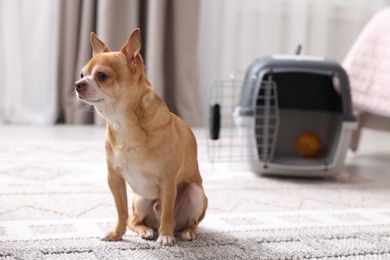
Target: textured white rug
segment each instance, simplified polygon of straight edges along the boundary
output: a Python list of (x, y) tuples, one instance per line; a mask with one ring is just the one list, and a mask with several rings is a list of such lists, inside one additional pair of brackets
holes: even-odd
[[(113, 227), (116, 218), (113, 200), (106, 183), (106, 173), (103, 141), (0, 141), (0, 259), (171, 259), (175, 258), (188, 259), (390, 259), (390, 183), (361, 176), (355, 167), (363, 171), (375, 171), (375, 167), (363, 167), (358, 163), (367, 159), (364, 155), (350, 159), (345, 171), (334, 180), (315, 180), (260, 177), (243, 170), (233, 170), (227, 166), (210, 166), (204, 158), (205, 148), (201, 140), (200, 147), (201, 168), (206, 192), (209, 198), (209, 209), (205, 219), (200, 226), (197, 240), (190, 242), (179, 241), (175, 247), (161, 247), (153, 241), (145, 241), (128, 231), (122, 242), (103, 242), (98, 238)], [(377, 156), (378, 164), (390, 162), (390, 155)]]

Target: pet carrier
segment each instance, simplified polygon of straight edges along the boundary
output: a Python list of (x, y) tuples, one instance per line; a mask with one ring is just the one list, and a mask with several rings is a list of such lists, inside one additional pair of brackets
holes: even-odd
[(295, 56), (271, 56), (256, 60), (249, 67), (243, 80), (233, 76), (231, 80), (214, 82), (212, 88), (209, 131), (210, 139), (208, 143), (209, 157), (212, 162), (226, 161), (231, 162), (244, 162), (254, 171), (262, 174), (300, 176), (316, 176), (320, 177), (336, 175), (342, 169), (347, 151), (350, 145), (352, 134), (357, 125), (355, 116), (353, 115), (348, 78), (344, 70), (335, 62), (319, 58), (294, 55)]

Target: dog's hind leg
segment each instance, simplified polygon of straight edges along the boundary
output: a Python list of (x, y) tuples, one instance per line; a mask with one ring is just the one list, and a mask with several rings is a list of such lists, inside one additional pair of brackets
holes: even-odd
[(150, 200), (142, 197), (138, 195), (135, 195), (133, 200), (132, 207), (133, 214), (129, 217), (127, 225), (128, 225), (129, 229), (140, 235), (144, 239), (150, 240), (154, 239), (154, 230), (158, 229), (159, 221), (159, 217), (156, 216), (153, 207), (159, 203), (154, 200)]
[(185, 240), (194, 240), (196, 237), (196, 229), (198, 224), (204, 217), (206, 211), (207, 205), (207, 198), (204, 193), (203, 189), (195, 183), (190, 183), (185, 187), (176, 203), (175, 212), (175, 218), (176, 222), (175, 231), (180, 233), (181, 238)]

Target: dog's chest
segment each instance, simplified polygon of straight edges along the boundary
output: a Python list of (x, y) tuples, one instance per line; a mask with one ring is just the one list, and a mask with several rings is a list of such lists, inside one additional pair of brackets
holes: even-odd
[(134, 151), (120, 149), (114, 152), (111, 158), (111, 162), (114, 168), (120, 168), (123, 176), (132, 189), (134, 193), (149, 199), (154, 199), (159, 198), (159, 192), (158, 181), (155, 175), (149, 171), (145, 166), (147, 163), (145, 162), (137, 161), (137, 157), (133, 155)]
[(126, 180), (134, 192), (135, 193), (149, 199), (155, 199), (159, 198), (159, 190), (158, 185), (155, 180), (154, 175), (136, 167), (129, 165), (124, 169), (124, 176)]

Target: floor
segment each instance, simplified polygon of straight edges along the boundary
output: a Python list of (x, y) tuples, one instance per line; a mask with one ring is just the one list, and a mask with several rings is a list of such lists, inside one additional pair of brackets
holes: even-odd
[[(369, 179), (382, 180), (390, 184), (390, 132), (367, 129), (363, 129), (359, 147), (356, 152), (349, 151), (346, 158), (345, 169), (349, 174), (356, 174)], [(0, 141), (5, 141), (14, 140), (21, 141), (42, 140), (81, 141), (85, 140), (100, 141), (104, 144), (105, 131), (105, 127), (87, 125), (89, 126), (78, 125), (74, 126), (65, 125), (49, 126), (25, 126), (3, 125), (0, 128)], [(199, 151), (201, 160), (206, 160), (207, 156), (205, 154), (207, 150), (205, 139), (205, 133), (204, 129), (193, 129), (198, 140), (199, 146)], [(203, 161), (200, 163), (208, 163)]]
[(116, 211), (106, 180), (104, 153), (104, 128), (92, 126), (66, 126), (34, 127), (0, 126), (0, 256), (18, 259), (59, 259), (63, 257), (75, 259), (112, 259), (144, 258), (159, 259), (170, 259), (177, 257), (188, 259), (208, 258), (213, 259), (217, 256), (230, 259), (273, 259), (295, 259), (299, 255), (306, 259), (389, 259), (390, 225), (390, 132), (364, 130), (359, 150), (355, 153), (348, 153), (345, 170), (334, 179), (261, 178), (249, 172), (220, 170), (207, 163), (205, 129), (194, 129), (199, 145), (199, 155), (204, 186), (209, 202), (207, 214), (199, 229), (199, 239), (191, 242), (178, 241), (179, 246), (167, 249), (158, 247), (154, 241), (144, 241), (131, 232), (127, 232), (124, 241), (115, 243), (103, 243), (98, 238), (115, 225)]

